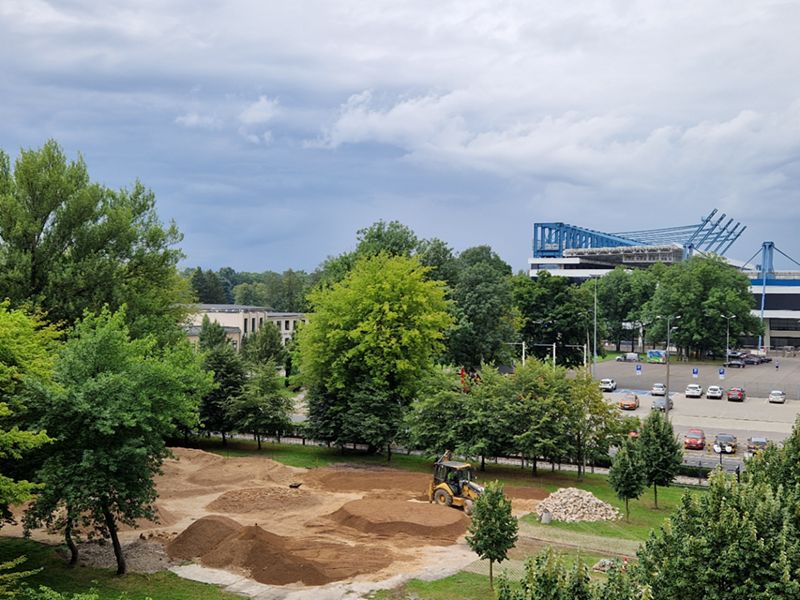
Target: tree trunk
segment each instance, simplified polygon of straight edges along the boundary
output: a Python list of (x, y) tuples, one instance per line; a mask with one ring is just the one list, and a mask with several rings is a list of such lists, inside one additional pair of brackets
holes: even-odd
[(531, 462), (532, 464), (532, 477), (536, 477), (538, 473), (537, 472), (537, 459), (538, 458), (534, 457)]
[(485, 471), (485, 455), (482, 454), (481, 457), (481, 465), (480, 469), (482, 472)]
[(222, 443), (223, 447), (227, 446), (227, 443), (226, 432), (222, 431), (224, 432), (221, 432), (222, 436)]
[(658, 486), (654, 484), (653, 486), (654, 492), (654, 505), (657, 510), (658, 508), (657, 487)]
[(494, 590), (493, 589), (493, 561), (494, 560), (490, 559), (490, 566), (489, 570), (490, 582), (490, 589)]
[(276, 435), (276, 443), (279, 444), (280, 444), (281, 437), (280, 436), (280, 432), (277, 432)]
[(392, 443), (387, 443), (387, 462), (391, 462), (392, 455), (391, 444)]
[(126, 572), (126, 565), (125, 560), (120, 543), (114, 518), (107, 505), (103, 505), (102, 510), (112, 543), (117, 562), (117, 575), (124, 575)]
[(259, 433), (257, 432), (256, 431), (255, 435), (257, 443), (258, 450), (261, 450), (262, 448), (261, 437)]
[(629, 499), (627, 498), (625, 498), (625, 502), (626, 520), (628, 522), (630, 522), (629, 515)]
[[(70, 551), (70, 557), (69, 566), (74, 567), (78, 561), (78, 549), (72, 537), (72, 520), (68, 516), (64, 533), (65, 537), (65, 542)], [(70, 511), (67, 509), (68, 515)]]

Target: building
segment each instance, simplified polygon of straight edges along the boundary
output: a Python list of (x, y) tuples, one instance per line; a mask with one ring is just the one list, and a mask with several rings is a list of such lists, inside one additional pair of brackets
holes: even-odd
[(191, 316), (186, 330), (190, 340), (195, 341), (199, 338), (199, 329), (205, 316), (223, 326), (229, 339), (234, 347), (240, 348), (243, 340), (249, 335), (258, 331), (265, 326), (277, 327), (281, 334), (282, 341), (284, 345), (291, 339), (299, 324), (307, 322), (307, 315), (303, 313), (295, 313), (275, 312), (266, 307), (229, 304), (197, 304)]
[[(716, 209), (697, 224), (653, 230), (621, 233), (608, 233), (558, 222), (534, 224), (533, 241), (533, 255), (529, 260), (529, 275), (536, 278), (541, 270), (552, 275), (566, 277), (577, 283), (593, 277), (600, 277), (619, 265), (628, 268), (644, 268), (658, 262), (669, 264), (680, 262), (695, 253), (711, 253), (723, 256), (746, 228), (723, 214), (716, 218)], [(778, 252), (796, 264), (800, 264), (777, 249), (772, 242), (764, 242), (760, 251), (745, 263), (727, 259), (730, 264), (742, 270), (749, 277), (754, 300), (753, 314), (763, 321), (765, 329), (763, 339), (742, 338), (742, 344), (758, 348), (800, 348), (800, 271), (775, 271), (773, 253)], [(760, 264), (750, 267), (750, 263), (760, 255)]]

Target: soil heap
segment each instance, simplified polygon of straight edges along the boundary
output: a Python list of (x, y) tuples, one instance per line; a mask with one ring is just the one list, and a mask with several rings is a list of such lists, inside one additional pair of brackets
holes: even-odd
[(458, 538), (465, 533), (469, 519), (459, 510), (434, 504), (388, 499), (362, 499), (349, 502), (329, 516), (334, 522), (367, 533), (381, 537), (391, 538), (401, 534), (414, 537), (424, 538), (429, 543), (437, 545), (449, 545), (455, 543)]
[(278, 585), (301, 583), (308, 585), (321, 585), (367, 573), (373, 573), (387, 567), (392, 561), (392, 555), (387, 550), (373, 547), (352, 547), (345, 544), (326, 542), (305, 538), (289, 538), (268, 532), (257, 525), (244, 527), (230, 519), (218, 516), (210, 516), (197, 520), (166, 547), (171, 558), (198, 559), (204, 566), (242, 571), (255, 580), (265, 584)]
[(550, 511), (553, 520), (568, 522), (587, 522), (606, 521), (619, 519), (620, 515), (616, 508), (598, 499), (590, 492), (574, 488), (562, 488), (551, 494), (537, 506), (536, 511), (540, 518), (545, 511)]

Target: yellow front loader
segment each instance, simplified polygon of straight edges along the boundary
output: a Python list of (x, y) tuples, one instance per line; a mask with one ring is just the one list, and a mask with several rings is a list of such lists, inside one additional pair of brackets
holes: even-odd
[(444, 455), (436, 462), (434, 466), (432, 479), (429, 485), (428, 494), (429, 502), (434, 502), (440, 505), (458, 507), (462, 508), (467, 515), (471, 515), (474, 503), (483, 491), (483, 487), (475, 482), (470, 463), (454, 461), (450, 460), (450, 452), (446, 451)]

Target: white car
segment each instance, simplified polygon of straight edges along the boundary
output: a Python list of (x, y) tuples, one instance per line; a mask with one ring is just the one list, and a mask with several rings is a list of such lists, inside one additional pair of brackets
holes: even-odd
[(607, 379), (601, 379), (599, 386), (601, 391), (606, 392), (612, 392), (616, 390), (617, 386), (615, 380), (606, 378)]
[(650, 392), (652, 396), (666, 396), (666, 388), (665, 384), (661, 383), (655, 383), (652, 387)]
[(720, 386), (712, 385), (707, 388), (706, 395), (706, 399), (722, 399), (724, 392)]
[(686, 389), (685, 393), (685, 397), (688, 398), (692, 397), (695, 398), (702, 398), (704, 390), (699, 384), (689, 384)]
[(786, 399), (786, 395), (785, 392), (778, 390), (774, 390), (769, 393), (768, 401), (771, 403), (785, 403)]

